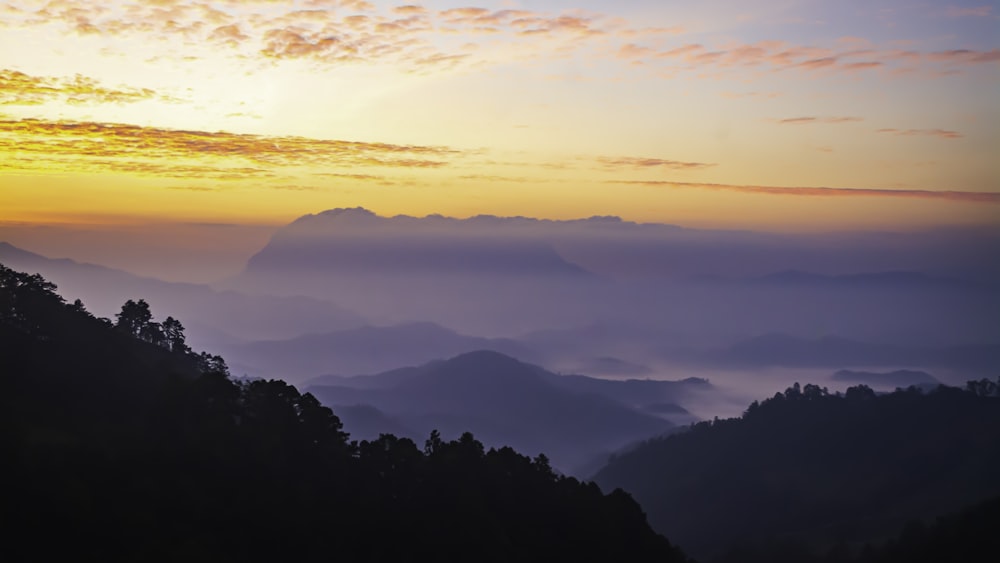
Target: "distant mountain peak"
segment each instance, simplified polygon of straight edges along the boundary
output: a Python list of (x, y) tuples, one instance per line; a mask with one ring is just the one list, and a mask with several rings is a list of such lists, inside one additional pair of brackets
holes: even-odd
[(378, 215), (372, 211), (360, 206), (357, 207), (349, 208), (335, 208), (323, 211), (316, 215), (322, 217), (352, 216), (367, 217), (373, 217)]
[(460, 354), (446, 360), (447, 364), (464, 365), (486, 363), (496, 365), (497, 361), (503, 363), (509, 366), (525, 366), (529, 365), (522, 362), (513, 357), (493, 350), (485, 349), (481, 349)]

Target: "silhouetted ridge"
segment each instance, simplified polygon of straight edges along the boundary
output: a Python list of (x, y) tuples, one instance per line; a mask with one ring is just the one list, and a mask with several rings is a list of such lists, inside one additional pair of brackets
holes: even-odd
[(687, 431), (652, 440), (612, 460), (595, 478), (604, 487), (621, 487), (633, 493), (645, 508), (654, 527), (676, 539), (700, 559), (723, 555), (729, 547), (743, 554), (725, 561), (824, 561), (821, 556), (834, 547), (848, 551), (832, 560), (847, 561), (852, 548), (895, 535), (907, 520), (935, 517), (1000, 494), (1000, 385), (990, 380), (970, 383), (966, 390), (941, 386), (926, 394), (914, 387), (879, 396), (866, 386), (851, 387), (843, 394), (831, 394), (817, 385), (795, 386), (761, 403), (753, 402), (741, 418), (698, 423)]
[(69, 299), (81, 298), (97, 314), (110, 315), (129, 297), (142, 297), (156, 310), (169, 310), (192, 326), (192, 339), (200, 342), (217, 340), (212, 337), (215, 332), (244, 338), (279, 338), (286, 335), (362, 326), (364, 322), (358, 315), (331, 302), (297, 296), (251, 295), (233, 291), (220, 291), (201, 284), (164, 281), (135, 275), (124, 271), (66, 259), (53, 259), (9, 245), (0, 246), (0, 262), (19, 270), (37, 272), (60, 287)]
[(651, 531), (639, 506), (621, 490), (604, 495), (596, 485), (556, 475), (543, 454), (530, 459), (509, 448), (487, 449), (468, 432), (451, 441), (433, 431), (421, 450), (414, 441), (385, 434), (372, 441), (349, 442), (338, 417), (312, 397), (279, 380), (234, 381), (227, 376), (223, 359), (183, 349), (179, 321), (154, 322), (145, 300), (127, 301), (115, 323), (89, 314), (81, 303), (66, 304), (47, 280), (0, 267), (0, 423), (0, 449), (9, 486), (0, 508), (5, 527), (4, 559), (11, 561), (65, 560), (138, 561), (550, 561), (566, 557), (573, 560), (686, 561), (667, 540)]
[(832, 375), (833, 381), (839, 381), (879, 386), (889, 386), (905, 388), (914, 385), (918, 386), (925, 385), (937, 385), (941, 382), (930, 374), (926, 372), (914, 370), (898, 370), (883, 373), (862, 371), (840, 370)]

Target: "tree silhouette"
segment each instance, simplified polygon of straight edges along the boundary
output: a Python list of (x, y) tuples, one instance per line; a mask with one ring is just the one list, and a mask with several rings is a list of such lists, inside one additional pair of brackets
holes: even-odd
[(186, 338), (184, 332), (184, 328), (180, 321), (169, 315), (160, 326), (162, 330), (166, 347), (173, 352), (189, 352), (190, 350), (186, 343)]
[(117, 321), (115, 326), (124, 332), (138, 338), (142, 338), (144, 328), (149, 333), (148, 325), (152, 322), (152, 315), (148, 303), (142, 299), (136, 301), (129, 299), (123, 305), (120, 312), (115, 315)]
[[(372, 442), (350, 442), (337, 415), (310, 395), (280, 380), (231, 380), (222, 357), (187, 351), (180, 322), (154, 323), (145, 300), (127, 301), (114, 325), (87, 313), (81, 304), (65, 304), (46, 281), (0, 268), (0, 440), (5, 476), (14, 484), (0, 503), (0, 520), (5, 521), (4, 561), (89, 559), (108, 561), (238, 560), (243, 561), (507, 561), (602, 560), (684, 562), (686, 557), (649, 527), (638, 505), (625, 493), (602, 494), (597, 486), (554, 474), (543, 455), (533, 460), (508, 448), (488, 450), (468, 432), (449, 442), (433, 432), (423, 453), (412, 440), (385, 435)], [(37, 542), (39, 528), (59, 533), (60, 542)]]

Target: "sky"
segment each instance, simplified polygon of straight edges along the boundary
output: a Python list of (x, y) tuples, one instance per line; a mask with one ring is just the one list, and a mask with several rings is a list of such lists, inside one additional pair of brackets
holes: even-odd
[(221, 225), (249, 229), (255, 245), (263, 236), (252, 228), (285, 224), (299, 216), (335, 207), (363, 206), (380, 214), (517, 215), (559, 219), (603, 215), (696, 227), (793, 231), (1000, 226), (1000, 1), (813, 0), (427, 1), (412, 4), (355, 0), (276, 0), (29, 1), (0, 4), (0, 232), (30, 238), (53, 229), (98, 229), (113, 236), (148, 224), (168, 238), (171, 225)]

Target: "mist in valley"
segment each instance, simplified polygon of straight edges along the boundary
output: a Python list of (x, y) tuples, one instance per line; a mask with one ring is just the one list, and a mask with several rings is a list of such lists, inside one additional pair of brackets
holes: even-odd
[[(435, 428), (456, 434), (470, 428), (488, 444), (548, 452), (562, 470), (579, 473), (601, 455), (693, 422), (741, 415), (752, 401), (765, 399), (797, 382), (818, 384), (836, 393), (861, 382), (883, 392), (908, 386), (907, 377), (879, 376), (902, 370), (926, 373), (940, 383), (955, 384), (989, 375), (1000, 363), (1000, 272), (988, 256), (1000, 254), (1000, 235), (957, 231), (900, 233), (788, 234), (686, 229), (669, 225), (632, 223), (609, 217), (559, 221), (512, 217), (383, 217), (360, 208), (332, 210), (303, 217), (280, 229), (237, 270), (209, 284), (161, 280), (103, 266), (42, 256), (8, 244), (0, 248), (0, 260), (12, 267), (40, 273), (55, 282), (68, 299), (81, 298), (95, 314), (113, 318), (124, 297), (146, 299), (154, 310), (183, 320), (192, 346), (225, 356), (235, 376), (284, 380), (316, 391), (321, 401), (345, 413), (346, 429), (364, 438), (392, 431), (417, 438)], [(426, 367), (482, 349), (499, 353), (469, 365), (491, 373), (488, 384), (512, 391), (511, 401), (491, 418), (466, 410), (477, 388), (437, 382), (425, 393), (365, 389), (401, 368), (433, 370)], [(657, 400), (623, 401), (600, 386), (557, 390), (544, 377), (517, 394), (515, 381), (489, 365), (506, 357), (551, 373), (630, 385), (646, 381), (705, 383)], [(563, 394), (608, 400), (622, 409), (605, 421), (614, 435), (587, 445), (578, 438), (554, 440), (556, 425), (584, 425), (585, 413), (554, 415)], [(548, 408), (553, 414), (530, 433), (503, 421)], [(443, 388), (453, 390), (453, 401), (435, 402)], [(550, 393), (552, 404), (523, 402)]]

